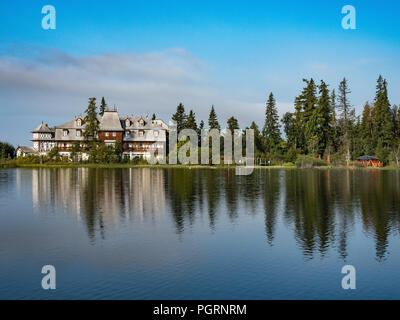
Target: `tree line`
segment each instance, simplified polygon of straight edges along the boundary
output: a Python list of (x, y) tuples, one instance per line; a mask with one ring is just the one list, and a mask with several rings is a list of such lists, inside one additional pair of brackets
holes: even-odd
[[(372, 103), (366, 101), (362, 114), (357, 116), (355, 110), (350, 101), (351, 90), (347, 79), (343, 78), (337, 89), (329, 90), (327, 82), (321, 80), (318, 84), (312, 79), (303, 79), (304, 87), (301, 92), (294, 100), (294, 111), (285, 113), (279, 120), (275, 97), (271, 91), (266, 102), (264, 124), (261, 130), (254, 120), (248, 128), (254, 130), (256, 157), (266, 158), (278, 162), (295, 162), (298, 155), (305, 155), (327, 159), (334, 163), (346, 164), (358, 157), (364, 155), (376, 156), (385, 163), (391, 161), (399, 165), (400, 153), (400, 115), (397, 105), (391, 106), (388, 96), (387, 81), (380, 75), (377, 80), (375, 97)], [(192, 109), (187, 115), (181, 102), (172, 117), (176, 123), (178, 131), (187, 128), (193, 129), (199, 132), (204, 128), (204, 120), (198, 126)], [(208, 117), (208, 129), (221, 129), (214, 106), (212, 106)], [(227, 121), (227, 129), (232, 130), (239, 129), (238, 120), (232, 116)]]

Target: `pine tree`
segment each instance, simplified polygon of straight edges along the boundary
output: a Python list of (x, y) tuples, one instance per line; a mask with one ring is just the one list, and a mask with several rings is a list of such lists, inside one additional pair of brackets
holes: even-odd
[(103, 96), (102, 98), (99, 110), (99, 115), (102, 116), (103, 116), (104, 113), (107, 108), (107, 105)]
[(268, 100), (266, 104), (265, 121), (262, 134), (265, 142), (265, 150), (268, 152), (272, 152), (278, 145), (280, 141), (280, 126), (278, 114), (276, 106), (276, 102), (272, 92), (271, 92), (269, 96)]
[(211, 129), (215, 129), (220, 130), (220, 126), (218, 122), (216, 113), (214, 107), (214, 105), (212, 105), (211, 110), (209, 116), (208, 123), (210, 131)]
[(234, 135), (234, 130), (238, 130), (240, 129), (239, 127), (238, 120), (232, 116), (233, 117), (230, 117), (227, 121), (227, 129), (229, 129), (232, 135), (233, 133)]
[(173, 119), (176, 123), (178, 133), (183, 129), (185, 128), (186, 121), (187, 117), (185, 112), (184, 105), (181, 103), (178, 104), (176, 112), (172, 117), (172, 121)]
[(86, 115), (84, 119), (85, 125), (85, 129), (83, 134), (86, 141), (96, 141), (99, 128), (99, 124), (98, 122), (97, 115), (96, 98), (92, 97), (93, 98), (89, 98), (89, 104), (86, 110), (85, 111)]
[(157, 114), (153, 113), (152, 118), (152, 120), (156, 120), (156, 115)]

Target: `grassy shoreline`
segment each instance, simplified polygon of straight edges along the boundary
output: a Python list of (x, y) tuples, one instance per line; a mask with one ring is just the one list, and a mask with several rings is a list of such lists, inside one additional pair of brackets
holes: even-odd
[[(222, 169), (226, 169), (245, 168), (241, 166), (229, 165), (186, 165), (178, 164), (174, 165), (166, 164), (158, 164), (154, 165), (150, 164), (100, 164), (78, 163), (64, 163), (42, 164), (27, 164), (5, 163), (0, 165), (0, 169), (4, 169), (23, 168), (27, 169), (42, 168), (95, 168), (108, 169), (131, 168), (142, 168), (165, 169), (215, 169), (213, 170)], [(297, 169), (308, 170), (310, 169), (327, 170), (331, 169), (336, 170), (340, 169), (353, 170), (400, 170), (400, 168), (391, 166), (376, 168), (371, 167), (341, 166), (321, 166), (305, 169), (300, 168), (295, 165), (273, 165), (271, 166), (254, 166), (254, 169)]]

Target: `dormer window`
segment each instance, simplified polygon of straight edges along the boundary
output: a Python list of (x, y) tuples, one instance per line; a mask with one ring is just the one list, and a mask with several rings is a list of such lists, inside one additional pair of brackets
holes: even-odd
[(128, 119), (126, 119), (125, 124), (126, 127), (129, 127), (130, 125), (130, 120)]
[(144, 121), (142, 120), (140, 120), (139, 123), (140, 126), (143, 126), (144, 125)]
[(66, 137), (68, 134), (68, 130), (64, 130), (63, 132), (63, 136)]
[(76, 123), (78, 124), (76, 125), (80, 127), (82, 124), (82, 120), (81, 119), (77, 119)]
[(76, 133), (76, 135), (77, 137), (81, 137), (81, 130), (77, 130)]

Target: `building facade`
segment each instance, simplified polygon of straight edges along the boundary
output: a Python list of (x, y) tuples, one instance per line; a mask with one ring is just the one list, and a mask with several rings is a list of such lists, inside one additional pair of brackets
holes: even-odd
[[(122, 149), (123, 157), (129, 159), (141, 158), (148, 159), (152, 155), (161, 157), (167, 154), (168, 127), (161, 119), (151, 120), (147, 117), (137, 116), (122, 116), (121, 118), (116, 110), (106, 110), (103, 115), (98, 117), (99, 130), (97, 138), (100, 143), (104, 145), (115, 145), (117, 140)], [(55, 147), (57, 147), (60, 155), (70, 157), (72, 146), (78, 142), (81, 148), (85, 146), (85, 142), (84, 133), (86, 125), (83, 117), (75, 117), (74, 119), (58, 126), (51, 128), (46, 124), (42, 124), (32, 131), (32, 147), (28, 146), (21, 146), (17, 148), (17, 157), (33, 154), (45, 155)], [(87, 159), (87, 155), (82, 153), (82, 159)]]

